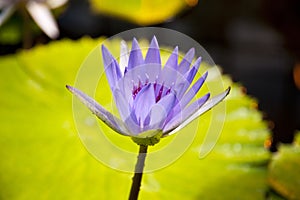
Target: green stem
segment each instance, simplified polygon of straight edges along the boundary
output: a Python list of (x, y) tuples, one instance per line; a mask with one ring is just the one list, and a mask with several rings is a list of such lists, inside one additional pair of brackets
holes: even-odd
[(132, 179), (132, 184), (129, 197), (129, 200), (137, 200), (138, 198), (139, 193), (141, 184), (142, 177), (143, 175), (143, 171), (145, 163), (145, 160), (147, 153), (148, 146), (140, 145), (140, 147), (137, 162), (135, 168), (135, 173), (133, 178)]
[(25, 49), (28, 49), (32, 47), (33, 43), (32, 33), (31, 28), (31, 21), (29, 14), (28, 14), (26, 9), (26, 5), (24, 3), (20, 5), (20, 9), (19, 10), (23, 19), (23, 30), (22, 28), (23, 36), (22, 40), (23, 44), (23, 48)]

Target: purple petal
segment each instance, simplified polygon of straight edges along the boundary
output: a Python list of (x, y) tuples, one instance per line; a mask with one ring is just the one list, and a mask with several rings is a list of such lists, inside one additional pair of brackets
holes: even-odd
[(183, 78), (179, 76), (180, 77), (177, 77), (176, 85), (174, 87), (177, 92), (177, 98), (180, 99), (181, 99), (186, 92), (187, 90), (190, 86), (199, 68), (201, 62), (201, 58), (199, 57), (193, 66), (189, 71), (184, 74)]
[(147, 129), (159, 129), (161, 130), (165, 120), (167, 116), (167, 114), (165, 110), (161, 105), (155, 104), (151, 109), (149, 115), (148, 114), (150, 121), (148, 125)]
[(120, 62), (119, 64), (121, 73), (124, 74), (125, 72), (125, 70), (128, 65), (129, 56), (128, 47), (125, 41), (123, 39), (121, 42), (120, 58)]
[(165, 69), (167, 67), (172, 68), (176, 70), (178, 69), (178, 47), (176, 46), (173, 51), (169, 58), (168, 59), (165, 65)]
[(169, 88), (174, 86), (180, 79), (183, 79), (183, 76), (175, 69), (168, 67), (164, 67), (161, 72), (158, 78), (157, 83), (162, 85), (163, 83), (164, 85), (164, 86)]
[(125, 98), (123, 94), (119, 89), (115, 89), (113, 93), (115, 102), (122, 120), (125, 121), (128, 117), (130, 114), (129, 106), (128, 102)]
[(166, 134), (170, 131), (174, 129), (180, 125), (181, 123), (185, 121), (201, 108), (201, 107), (208, 99), (210, 95), (209, 93), (199, 99), (194, 102), (186, 108), (181, 112), (174, 116), (166, 125), (163, 130), (164, 134)]
[(219, 103), (228, 95), (230, 91), (230, 86), (228, 89), (207, 101), (200, 109), (187, 119), (177, 126), (175, 125), (172, 129), (170, 125), (169, 127), (171, 128), (165, 129), (164, 130), (164, 136), (172, 135), (178, 131), (183, 128), (191, 122), (210, 109)]
[(134, 136), (140, 133), (141, 131), (142, 133), (142, 128), (140, 126), (135, 114), (135, 109), (132, 110), (132, 111), (125, 121), (126, 126), (129, 131), (130, 131), (130, 135), (133, 135)]
[(144, 62), (143, 58), (142, 53), (139, 46), (138, 41), (134, 38), (132, 42), (132, 46), (131, 51), (129, 57), (128, 66), (128, 70), (130, 70), (137, 66), (139, 66), (143, 64)]
[(116, 88), (119, 88), (128, 103), (129, 106), (132, 107), (133, 101), (133, 97), (132, 93), (133, 89), (133, 82), (128, 78), (129, 77), (125, 78), (127, 73), (123, 76), (125, 77), (121, 79), (120, 80), (116, 86)]
[(189, 69), (193, 59), (194, 58), (195, 50), (194, 48), (191, 48), (186, 54), (183, 59), (179, 65), (178, 70), (180, 73), (185, 74)]
[(193, 66), (184, 76), (189, 83), (193, 83), (191, 82), (193, 81), (196, 74), (197, 73), (200, 66), (200, 64), (202, 59), (200, 56), (195, 62)]
[[(149, 125), (149, 129), (161, 129), (166, 120), (167, 117), (169, 113), (176, 101), (176, 95), (172, 93), (169, 94), (161, 99), (160, 101), (152, 106), (150, 111), (146, 119), (144, 124), (147, 125), (145, 124)], [(149, 117), (150, 121), (149, 123), (146, 123), (148, 119)]]
[(145, 63), (148, 63), (161, 64), (160, 51), (156, 37), (154, 36), (150, 44), (147, 54), (146, 53)]
[(217, 95), (210, 99), (198, 110), (196, 114), (191, 120), (191, 121), (193, 120), (204, 113), (209, 110), (223, 100), (229, 93), (231, 88), (229, 86), (229, 88), (224, 91), (224, 92)]
[(85, 94), (79, 90), (75, 88), (68, 85), (67, 84), (67, 89), (71, 92), (85, 105), (91, 110), (93, 114), (94, 114), (101, 120), (106, 124), (112, 129), (118, 133), (124, 135), (128, 135), (127, 133), (127, 129), (125, 128), (125, 124), (119, 119), (113, 115), (105, 109), (92, 98)]
[(185, 74), (185, 77), (184, 78), (180, 80), (179, 78), (177, 81), (177, 83), (175, 87), (177, 92), (177, 95), (178, 99), (181, 99), (186, 92), (189, 87), (190, 87), (191, 83), (191, 79), (193, 79), (192, 76), (194, 76), (195, 72), (195, 70), (193, 67), (190, 72)]
[(102, 45), (102, 54), (105, 70), (106, 75), (111, 89), (113, 91), (119, 79), (122, 77), (120, 69), (117, 62), (104, 45)]
[(153, 84), (149, 84), (143, 88), (142, 89), (137, 95), (133, 103), (133, 105), (135, 112), (137, 120), (142, 124), (139, 125), (142, 125), (144, 123), (145, 119), (149, 112), (151, 107), (155, 104), (155, 95), (154, 91)]
[(150, 123), (150, 119), (151, 109), (150, 112), (146, 117), (143, 123), (144, 123), (144, 127), (148, 127)]
[(180, 100), (183, 96), (186, 90), (189, 86), (190, 84), (185, 80), (181, 81), (181, 82), (176, 84), (174, 87), (174, 89), (177, 93), (176, 95), (178, 100)]
[(182, 98), (178, 104), (174, 107), (174, 113), (178, 113), (181, 110), (185, 108), (188, 104), (194, 97), (198, 92), (199, 90), (202, 86), (207, 77), (208, 73), (207, 71), (202, 77), (197, 80), (197, 81), (189, 90)]
[(170, 87), (174, 86), (178, 78), (178, 76), (183, 76), (177, 71), (178, 65), (178, 47), (176, 47), (173, 52), (170, 56), (167, 62), (161, 72), (158, 79), (158, 83), (162, 84), (163, 82), (166, 87)]

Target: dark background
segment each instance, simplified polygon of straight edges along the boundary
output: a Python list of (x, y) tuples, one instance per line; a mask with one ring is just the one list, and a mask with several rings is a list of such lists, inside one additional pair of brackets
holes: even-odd
[[(191, 37), (197, 41), (206, 49), (217, 64), (222, 66), (225, 73), (230, 74), (234, 80), (242, 83), (247, 89), (247, 93), (259, 100), (259, 109), (265, 113), (265, 117), (269, 122), (274, 134), (274, 140), (271, 150), (276, 150), (276, 145), (279, 141), (285, 143), (292, 142), (295, 131), (300, 129), (300, 88), (296, 87), (293, 77), (293, 70), (300, 65), (300, 1), (295, 0), (200, 0), (197, 6), (185, 10), (172, 19), (164, 23), (151, 26), (164, 27), (179, 31)], [(67, 38), (77, 39), (85, 35), (89, 35), (93, 37), (105, 36), (109, 37), (118, 33), (138, 26), (129, 22), (91, 13), (88, 1), (80, 0), (70, 0), (65, 12), (57, 19), (61, 33), (60, 39)], [(2, 46), (1, 54), (12, 53), (21, 46), (15, 45), (13, 46)]]

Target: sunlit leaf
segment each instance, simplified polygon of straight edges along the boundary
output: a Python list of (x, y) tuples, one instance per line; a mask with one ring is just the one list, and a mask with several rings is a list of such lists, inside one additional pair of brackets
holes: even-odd
[[(0, 57), (0, 106), (0, 158), (0, 200), (27, 199), (126, 199), (130, 188), (132, 174), (116, 171), (101, 164), (89, 154), (80, 141), (73, 121), (72, 108), (72, 97), (65, 88), (65, 84), (73, 84), (75, 80), (77, 71), (84, 59), (93, 48), (104, 39), (93, 40), (86, 37), (78, 41), (63, 40), (44, 46), (39, 46), (27, 51), (22, 51), (15, 55)], [(261, 115), (254, 105), (256, 101), (243, 93), (243, 89), (237, 84), (232, 83), (228, 76), (223, 76), (226, 85), (232, 85), (232, 92), (227, 101), (227, 119), (218, 143), (212, 153), (203, 159), (199, 159), (200, 146), (204, 136), (200, 132), (210, 126), (210, 111), (199, 120), (199, 131), (192, 145), (179, 160), (167, 167), (153, 173), (145, 174), (142, 185), (141, 199), (250, 199), (265, 199), (265, 195), (268, 189), (266, 182), (267, 172), (266, 164), (270, 156), (268, 152), (263, 145), (269, 134), (266, 123), (261, 119)], [(131, 140), (112, 133), (111, 139), (125, 148), (137, 148)], [(110, 102), (112, 96), (99, 94), (95, 97), (102, 102)], [(101, 89), (109, 93), (107, 82), (103, 80)], [(112, 41), (111, 44), (117, 51), (119, 42)], [(106, 133), (113, 132), (106, 127)], [(88, 74), (85, 83), (89, 84)]]
[[(296, 143), (292, 145), (281, 145), (279, 150), (273, 158), (271, 163), (269, 167), (268, 179), (270, 184), (272, 188), (282, 195), (288, 199), (300, 199), (300, 190), (299, 192), (300, 184), (300, 175), (299, 171), (300, 165), (300, 147)], [(298, 134), (296, 138), (299, 138), (299, 134)]]
[(298, 131), (295, 136), (295, 140), (294, 138), (296, 145), (300, 146), (300, 131)]
[(154, 24), (161, 23), (173, 17), (189, 5), (193, 5), (197, 3), (189, 0), (185, 1), (186, 0), (175, 0), (171, 1), (159, 0), (130, 0), (126, 1), (118, 0), (91, 0), (92, 6), (97, 12), (109, 15), (114, 16), (120, 17), (141, 25), (149, 25)]

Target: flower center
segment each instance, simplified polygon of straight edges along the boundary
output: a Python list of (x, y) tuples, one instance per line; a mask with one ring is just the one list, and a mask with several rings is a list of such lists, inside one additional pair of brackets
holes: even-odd
[(169, 88), (165, 87), (164, 84), (154, 83), (149, 83), (148, 81), (145, 83), (143, 84), (140, 80), (138, 84), (133, 86), (132, 92), (132, 96), (134, 100), (135, 99), (137, 95), (142, 89), (144, 87), (148, 85), (149, 84), (153, 84), (153, 86), (155, 94), (155, 102), (157, 103), (162, 98), (167, 95), (171, 92), (171, 87)]
[(139, 83), (138, 84), (133, 86), (132, 93), (133, 99), (135, 99), (137, 94), (139, 93), (144, 86), (148, 85), (148, 80), (145, 84), (141, 84), (143, 83), (139, 80)]

